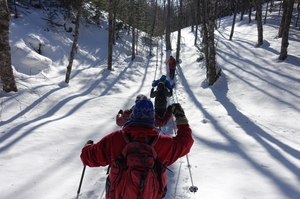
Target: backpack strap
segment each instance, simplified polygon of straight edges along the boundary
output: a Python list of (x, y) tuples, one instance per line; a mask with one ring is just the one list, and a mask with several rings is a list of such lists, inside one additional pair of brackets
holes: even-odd
[(165, 81), (159, 80), (159, 84), (161, 82), (165, 84), (166, 80), (167, 79), (163, 80)]
[(150, 144), (153, 148), (154, 146), (157, 142), (160, 136), (160, 134), (156, 135), (158, 136), (152, 136), (150, 139), (149, 145)]
[[(131, 136), (127, 133), (126, 134), (123, 130), (122, 133), (122, 135), (124, 139), (126, 142), (127, 143), (132, 142), (132, 140)], [(131, 139), (131, 140), (130, 141), (130, 139)]]

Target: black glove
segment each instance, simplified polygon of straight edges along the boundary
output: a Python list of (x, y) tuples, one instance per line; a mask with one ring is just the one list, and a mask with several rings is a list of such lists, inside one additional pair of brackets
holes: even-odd
[(176, 119), (176, 123), (177, 125), (180, 124), (188, 124), (188, 121), (185, 115), (184, 111), (179, 103), (174, 103), (172, 106), (172, 112)]
[(184, 111), (179, 103), (174, 103), (172, 106), (172, 111), (173, 115), (177, 118), (178, 117), (185, 116), (185, 115)]
[(94, 143), (93, 140), (88, 140), (85, 145), (85, 146), (90, 145)]
[(123, 110), (121, 108), (118, 113), (119, 114), (123, 114)]

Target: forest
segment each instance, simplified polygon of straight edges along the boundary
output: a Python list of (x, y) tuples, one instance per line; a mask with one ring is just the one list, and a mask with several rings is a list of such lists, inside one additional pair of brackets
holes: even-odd
[[(206, 72), (209, 85), (213, 85), (217, 80), (222, 69), (216, 64), (216, 50), (217, 46), (214, 36), (214, 32), (219, 28), (219, 18), (233, 15), (232, 28), (229, 40), (234, 39), (234, 30), (235, 20), (243, 20), (243, 15), (248, 14), (248, 22), (257, 21), (257, 29), (252, 31), (257, 31), (257, 47), (261, 46), (264, 40), (263, 35), (263, 24), (265, 24), (267, 15), (275, 8), (279, 8), (279, 15), (281, 15), (281, 21), (277, 36), (282, 39), (279, 60), (285, 60), (288, 55), (289, 35), (289, 29), (291, 25), (299, 27), (300, 0), (269, 1), (265, 0), (112, 0), (108, 1), (104, 0), (93, 0), (89, 1), (83, 0), (6, 0), (0, 2), (0, 22), (1, 26), (0, 51), (0, 62), (1, 66), (0, 75), (4, 92), (17, 91), (14, 79), (11, 64), (10, 48), (9, 43), (9, 23), (10, 17), (18, 18), (20, 14), (27, 14), (19, 12), (33, 7), (44, 11), (44, 19), (53, 29), (57, 26), (64, 27), (66, 32), (74, 32), (74, 42), (70, 54), (70, 59), (67, 71), (65, 82), (69, 82), (70, 75), (72, 68), (72, 61), (76, 52), (77, 44), (79, 35), (78, 31), (79, 25), (96, 25), (101, 28), (101, 22), (106, 16), (108, 19), (108, 52), (107, 69), (112, 70), (112, 54), (116, 41), (122, 39), (122, 34), (120, 30), (127, 30), (127, 34), (131, 34), (132, 37), (131, 60), (134, 60), (136, 55), (136, 43), (142, 31), (147, 34), (142, 38), (155, 46), (155, 38), (164, 38), (166, 43), (166, 51), (173, 49), (171, 45), (170, 36), (172, 32), (177, 32), (178, 36), (178, 40), (176, 48), (176, 60), (180, 62), (180, 40), (181, 28), (190, 27), (195, 36), (194, 44), (202, 53), (206, 68)], [(68, 21), (75, 25), (75, 30), (68, 26)], [(255, 18), (251, 18), (252, 12), (255, 12)], [(294, 24), (292, 24), (293, 13), (297, 17), (293, 19)], [(149, 57), (154, 54), (150, 50)], [(79, 22), (84, 20), (84, 24)]]

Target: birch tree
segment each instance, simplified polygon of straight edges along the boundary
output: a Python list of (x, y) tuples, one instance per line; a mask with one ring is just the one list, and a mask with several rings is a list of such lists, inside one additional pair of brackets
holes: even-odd
[(75, 31), (73, 43), (72, 48), (70, 54), (69, 63), (67, 67), (67, 70), (65, 79), (65, 83), (67, 83), (68, 85), (69, 82), (72, 69), (72, 66), (75, 54), (77, 50), (77, 46), (79, 34), (79, 30), (80, 20), (82, 9), (82, 4), (83, 0), (81, 0), (76, 3), (74, 7), (78, 8), (77, 9), (77, 13), (75, 25)]

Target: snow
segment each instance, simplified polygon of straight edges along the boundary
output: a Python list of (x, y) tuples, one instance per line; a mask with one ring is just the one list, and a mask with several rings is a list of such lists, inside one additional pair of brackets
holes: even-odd
[[(189, 27), (182, 30), (180, 63), (176, 71), (174, 97), (169, 99), (169, 103), (178, 102), (183, 106), (193, 132), (194, 144), (188, 155), (193, 183), (199, 190), (195, 193), (190, 193), (189, 188), (192, 184), (186, 157), (182, 157), (169, 168), (174, 172), (168, 172), (168, 192), (165, 198), (188, 199), (300, 199), (300, 96), (299, 81), (300, 67), (299, 34), (293, 24), (291, 28), (287, 59), (283, 62), (278, 60), (282, 40), (276, 36), (280, 20), (277, 10), (268, 16), (264, 29), (264, 44), (256, 48), (257, 34), (255, 20), (249, 25), (246, 14), (243, 21), (237, 20), (233, 40), (228, 40), (231, 28), (232, 17), (223, 18), (216, 33), (217, 49), (217, 62), (222, 69), (222, 74), (216, 83), (209, 87), (205, 82), (206, 70), (203, 62), (197, 62), (198, 54), (197, 49), (194, 45), (194, 36)], [(153, 48), (153, 56), (149, 58), (149, 47), (139, 42), (137, 58), (131, 62), (130, 37), (125, 32), (114, 48), (113, 71), (107, 71), (107, 33), (105, 22), (102, 28), (82, 23), (80, 28), (79, 47), (74, 61), (69, 85), (64, 83), (67, 65), (73, 38), (72, 33), (65, 33), (62, 27), (54, 29), (48, 26), (42, 18), (42, 10), (34, 9), (17, 19), (11, 17), (10, 30), (10, 40), (14, 72), (19, 91), (15, 93), (1, 93), (0, 136), (0, 199), (41, 199), (72, 199), (76, 198), (83, 166), (79, 157), (82, 148), (86, 141), (90, 139), (97, 141), (109, 133), (120, 128), (115, 124), (115, 116), (120, 109), (127, 109), (133, 105), (135, 97), (141, 93), (149, 96), (152, 81), (168, 71), (164, 63), (171, 54), (175, 55), (176, 49), (177, 33), (172, 34), (172, 45), (174, 50), (165, 52), (164, 41), (158, 40), (158, 48)], [(104, 198), (105, 192), (106, 167), (94, 168), (87, 167), (80, 192), (79, 198)], [(162, 128), (164, 133), (174, 136), (172, 119), (167, 126)], [(41, 55), (33, 51), (41, 43)]]

